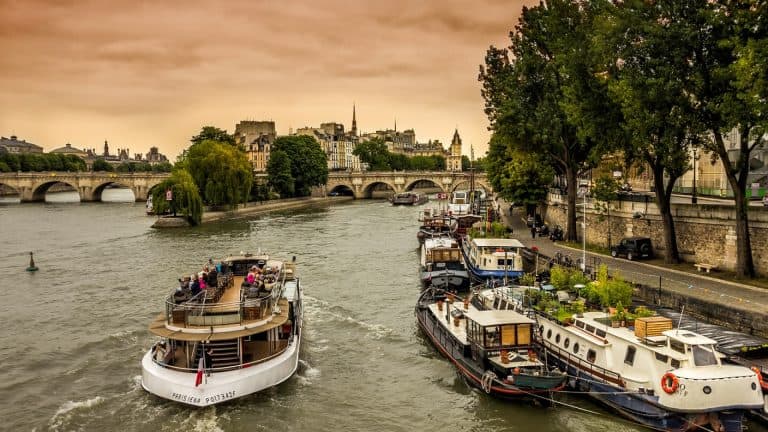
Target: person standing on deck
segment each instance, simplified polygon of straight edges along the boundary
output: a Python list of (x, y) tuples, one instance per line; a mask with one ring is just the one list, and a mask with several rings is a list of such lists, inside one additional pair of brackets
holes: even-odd
[(204, 367), (206, 371), (207, 376), (210, 376), (212, 367), (212, 360), (213, 348), (211, 347), (207, 347), (204, 352)]

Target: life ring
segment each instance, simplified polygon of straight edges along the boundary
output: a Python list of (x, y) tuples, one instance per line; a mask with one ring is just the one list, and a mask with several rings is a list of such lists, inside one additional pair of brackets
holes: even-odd
[(661, 385), (663, 390), (668, 394), (672, 394), (676, 392), (679, 386), (679, 381), (677, 377), (671, 372), (666, 372), (663, 376), (661, 380)]
[(768, 390), (768, 385), (763, 378), (763, 376), (761, 370), (756, 366), (752, 366), (750, 369), (756, 373), (760, 386), (763, 390)]

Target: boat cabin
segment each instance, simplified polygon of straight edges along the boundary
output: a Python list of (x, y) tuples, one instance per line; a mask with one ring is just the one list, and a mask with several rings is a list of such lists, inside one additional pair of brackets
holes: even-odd
[(491, 271), (520, 271), (523, 269), (522, 258), (520, 251), (524, 246), (521, 242), (516, 239), (484, 238), (474, 238), (469, 242), (468, 253), (469, 259), (473, 265), (479, 269)]
[(532, 342), (535, 321), (511, 310), (473, 310), (465, 312), (467, 341), (469, 341), (473, 358), (479, 361), (483, 359), (487, 360), (487, 365), (505, 376), (522, 373), (540, 372), (542, 364), (538, 360), (532, 350)]
[(720, 365), (721, 363), (715, 349), (716, 341), (701, 335), (684, 330), (669, 330), (662, 333), (666, 339), (666, 346), (671, 351), (685, 356), (689, 364), (695, 366), (701, 366)]

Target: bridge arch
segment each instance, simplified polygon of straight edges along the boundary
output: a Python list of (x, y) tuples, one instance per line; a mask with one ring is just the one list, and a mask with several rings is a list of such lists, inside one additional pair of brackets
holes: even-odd
[(429, 178), (420, 178), (412, 181), (405, 186), (404, 190), (411, 191), (417, 188), (422, 189), (435, 189), (440, 192), (445, 192), (445, 190), (435, 179)]
[(333, 196), (341, 195), (342, 196), (354, 196), (354, 191), (351, 186), (344, 184), (338, 184), (330, 189), (328, 192), (328, 195)]
[(362, 198), (372, 199), (373, 198), (386, 198), (397, 192), (396, 186), (387, 182), (381, 181), (373, 181), (364, 186), (362, 193)]
[[(102, 201), (102, 194), (104, 190), (111, 186), (119, 186), (122, 188), (131, 190), (134, 197), (134, 201), (137, 200), (135, 190), (129, 185), (125, 184), (118, 181), (105, 181), (92, 189), (90, 199), (92, 201)], [(83, 198), (81, 195), (81, 201)]]
[[(453, 192), (457, 190), (469, 190), (471, 186), (471, 182), (470, 179), (461, 179), (452, 185), (450, 192)], [(481, 180), (475, 179), (474, 185), (476, 189), (483, 189), (488, 196), (494, 189), (487, 183)]]
[(79, 193), (77, 185), (61, 179), (56, 179), (41, 183), (36, 186), (32, 189), (31, 196), (26, 201), (41, 202), (45, 201), (46, 194), (50, 188), (57, 184), (62, 184), (68, 186), (78, 193), (80, 201), (84, 201), (82, 195)]

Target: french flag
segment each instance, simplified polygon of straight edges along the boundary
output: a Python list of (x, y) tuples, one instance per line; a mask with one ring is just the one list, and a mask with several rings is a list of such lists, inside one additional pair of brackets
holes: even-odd
[(203, 381), (204, 365), (204, 360), (202, 356), (199, 360), (197, 372), (196, 377), (195, 387), (199, 386), (202, 382)]

